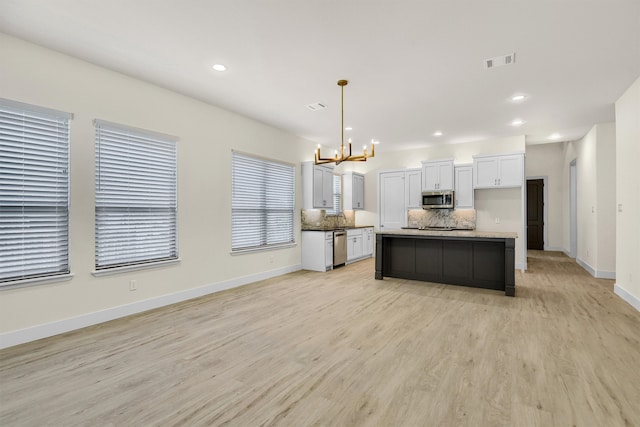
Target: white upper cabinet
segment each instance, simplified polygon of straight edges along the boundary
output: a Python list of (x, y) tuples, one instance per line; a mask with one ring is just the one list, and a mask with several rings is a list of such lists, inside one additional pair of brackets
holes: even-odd
[(472, 209), (474, 206), (473, 173), (473, 165), (456, 165), (454, 169), (455, 179), (455, 187), (454, 191), (455, 209)]
[(420, 209), (422, 206), (422, 173), (421, 169), (407, 169), (405, 172), (405, 200), (407, 209)]
[(346, 172), (343, 176), (343, 205), (344, 210), (361, 210), (365, 208), (364, 203), (364, 175), (353, 172)]
[(473, 175), (474, 188), (498, 188), (519, 187), (523, 186), (524, 158), (523, 154), (516, 154), (512, 155), (488, 156), (474, 156)]
[(440, 161), (422, 161), (422, 191), (434, 191), (453, 190), (454, 184), (454, 169), (453, 160), (444, 160)]
[(304, 162), (302, 165), (303, 204), (303, 209), (333, 209), (333, 167), (322, 165), (316, 165), (312, 162)]

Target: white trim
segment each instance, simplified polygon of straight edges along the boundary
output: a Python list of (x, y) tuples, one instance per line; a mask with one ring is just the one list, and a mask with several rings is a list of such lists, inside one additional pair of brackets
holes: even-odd
[(640, 299), (637, 298), (622, 287), (616, 283), (614, 286), (614, 293), (626, 302), (628, 303), (638, 311), (640, 312)]
[(521, 270), (523, 272), (527, 271), (525, 265), (521, 262), (519, 262), (514, 264), (514, 269), (517, 270)]
[(161, 261), (157, 261), (145, 263), (135, 264), (117, 267), (108, 267), (103, 269), (92, 271), (92, 276), (98, 277), (117, 274), (127, 272), (139, 270), (150, 269), (158, 267), (163, 267), (169, 265), (177, 264), (181, 262), (181, 258), (176, 258), (176, 259)]
[(0, 334), (0, 349), (10, 347), (101, 323), (157, 308), (177, 303), (221, 291), (301, 270), (301, 264), (288, 266), (247, 276), (240, 277), (162, 296), (110, 308), (48, 323)]
[(544, 250), (547, 251), (557, 251), (562, 252), (568, 255), (568, 251), (561, 247), (549, 246), (545, 246)]
[(592, 267), (587, 263), (578, 257), (576, 257), (576, 262), (590, 274), (595, 278), (612, 279), (616, 279), (616, 272), (614, 271), (597, 270)]
[[(529, 180), (535, 180), (539, 179), (543, 180), (543, 246), (544, 250), (548, 250), (546, 249), (548, 242), (548, 226), (547, 228), (548, 220), (548, 191), (547, 176), (527, 176), (525, 179), (525, 183)], [(525, 221), (527, 221), (526, 214), (525, 210)]]
[(67, 273), (65, 274), (61, 274), (35, 278), (25, 279), (16, 280), (7, 282), (0, 284), (0, 291), (4, 290), (20, 288), (32, 286), (48, 284), (52, 283), (68, 281), (72, 279), (74, 275), (73, 273)]
[(8, 107), (9, 108), (22, 110), (42, 115), (47, 115), (51, 119), (58, 119), (65, 120), (69, 121), (73, 119), (73, 114), (71, 113), (40, 106), (24, 103), (4, 98), (0, 98), (0, 106)]
[(239, 249), (228, 253), (233, 256), (248, 254), (252, 253), (269, 251), (273, 250), (284, 249), (294, 247), (298, 244), (294, 241), (295, 242), (282, 244), (261, 246), (256, 248), (248, 249)]
[(616, 272), (614, 271), (596, 270), (596, 273), (595, 278), (612, 279), (616, 279)]
[(575, 259), (578, 265), (579, 265), (593, 276), (596, 277), (596, 270), (587, 263), (578, 257), (575, 258)]

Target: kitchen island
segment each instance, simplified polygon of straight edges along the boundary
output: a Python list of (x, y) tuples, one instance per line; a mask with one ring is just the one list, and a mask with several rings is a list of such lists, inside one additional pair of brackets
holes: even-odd
[(402, 229), (376, 233), (376, 242), (375, 278), (381, 280), (385, 277), (390, 277), (459, 285), (504, 291), (506, 296), (515, 296), (515, 240), (518, 234), (514, 232), (483, 232), (471, 230), (434, 231), (411, 229)]

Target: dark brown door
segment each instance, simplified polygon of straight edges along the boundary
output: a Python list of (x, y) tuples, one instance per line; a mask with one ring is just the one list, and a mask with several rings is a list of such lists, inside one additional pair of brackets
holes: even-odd
[(543, 212), (544, 208), (543, 197), (543, 179), (534, 179), (532, 180), (527, 180), (527, 248), (531, 249), (544, 250), (543, 232), (544, 218)]

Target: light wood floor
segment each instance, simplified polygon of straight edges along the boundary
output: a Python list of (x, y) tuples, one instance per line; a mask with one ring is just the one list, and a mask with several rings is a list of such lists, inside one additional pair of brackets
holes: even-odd
[(500, 292), (392, 279), (374, 281), (373, 261), (367, 260), (327, 273), (299, 272), (10, 349), (0, 352), (0, 425), (5, 426), (150, 426), (216, 425), (249, 426), (640, 426), (640, 314), (612, 293), (613, 281), (594, 279), (562, 253), (531, 252), (528, 273), (516, 273), (517, 297), (509, 299)]

